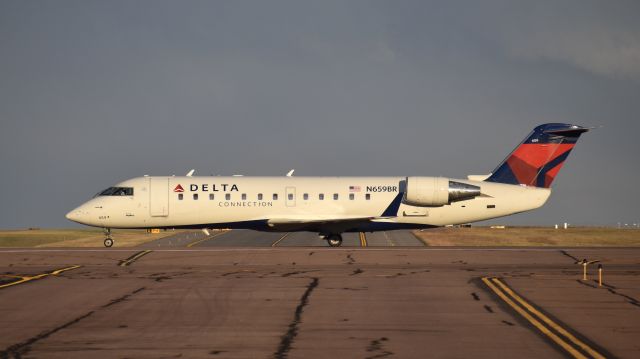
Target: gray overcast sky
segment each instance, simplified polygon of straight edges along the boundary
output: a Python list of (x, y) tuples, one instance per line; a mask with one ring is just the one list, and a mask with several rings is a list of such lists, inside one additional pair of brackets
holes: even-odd
[(551, 224), (563, 221), (579, 224), (639, 223), (640, 78), (640, 2), (636, 1), (285, 1), (0, 1), (0, 228), (39, 226), (72, 227), (63, 214), (104, 188), (125, 179), (142, 175), (184, 174), (193, 167), (201, 174), (283, 175), (293, 167), (298, 175), (438, 175), (457, 177), (490, 172), (536, 124), (547, 122), (563, 122), (604, 127), (584, 135), (554, 184), (554, 194), (543, 209), (494, 222), (520, 224)]

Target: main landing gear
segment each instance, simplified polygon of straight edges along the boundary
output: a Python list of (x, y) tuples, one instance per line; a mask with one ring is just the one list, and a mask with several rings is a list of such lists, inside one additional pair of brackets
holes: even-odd
[(325, 235), (324, 237), (327, 241), (330, 247), (340, 247), (342, 243), (343, 240), (341, 235), (339, 234), (332, 234), (328, 235)]
[(105, 228), (104, 231), (104, 233), (106, 237), (104, 241), (104, 246), (108, 248), (113, 246), (114, 242), (111, 235), (111, 229), (109, 228)]

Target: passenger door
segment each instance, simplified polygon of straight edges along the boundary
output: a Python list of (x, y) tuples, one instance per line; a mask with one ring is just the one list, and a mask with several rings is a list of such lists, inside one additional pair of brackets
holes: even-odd
[(149, 177), (149, 201), (150, 215), (153, 217), (168, 216), (169, 212), (169, 178), (159, 178)]

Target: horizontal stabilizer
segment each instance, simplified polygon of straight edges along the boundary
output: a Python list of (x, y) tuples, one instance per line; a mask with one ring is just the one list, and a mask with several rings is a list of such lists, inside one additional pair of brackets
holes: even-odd
[(468, 180), (472, 181), (476, 181), (481, 182), (485, 180), (491, 176), (491, 173), (484, 175), (469, 175), (467, 176)]

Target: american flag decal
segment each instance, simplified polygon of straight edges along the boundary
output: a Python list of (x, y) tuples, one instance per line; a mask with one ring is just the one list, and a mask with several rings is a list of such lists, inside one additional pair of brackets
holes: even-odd
[(349, 186), (349, 192), (359, 192), (361, 191), (361, 187), (359, 186)]

